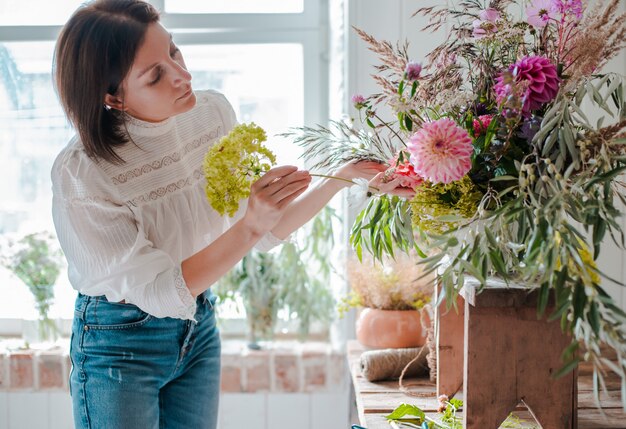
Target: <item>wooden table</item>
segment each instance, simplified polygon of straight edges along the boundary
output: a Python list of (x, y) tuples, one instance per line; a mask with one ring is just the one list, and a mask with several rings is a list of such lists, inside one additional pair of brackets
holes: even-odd
[[(416, 405), (423, 409), (429, 417), (437, 418), (437, 411), (436, 385), (426, 378), (412, 379), (405, 379), (405, 384), (417, 384), (410, 389), (418, 393), (421, 397), (408, 396), (399, 391), (397, 380), (373, 383), (366, 380), (360, 372), (359, 357), (365, 349), (356, 341), (350, 341), (348, 345), (348, 358), (356, 399), (360, 422), (353, 422), (370, 429), (389, 429), (390, 427), (384, 416), (388, 414), (401, 403), (406, 403)], [(584, 363), (579, 366), (578, 376), (578, 429), (626, 429), (626, 414), (621, 410), (620, 389), (620, 379), (612, 373), (607, 379), (608, 394), (601, 393), (600, 398), (602, 410), (597, 409), (594, 402), (592, 390), (592, 370), (590, 364)], [(521, 419), (524, 428), (532, 428), (539, 429), (538, 425), (534, 423), (530, 414), (524, 408), (517, 408), (513, 414)], [(601, 416), (603, 411), (607, 417)], [(461, 400), (463, 395), (457, 395)], [(561, 429), (559, 428), (543, 428), (547, 429)], [(607, 354), (611, 359), (616, 358)]]

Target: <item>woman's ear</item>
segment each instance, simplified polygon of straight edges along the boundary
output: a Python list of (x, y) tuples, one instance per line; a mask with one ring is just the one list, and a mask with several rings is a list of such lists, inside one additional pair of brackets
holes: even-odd
[(109, 109), (114, 109), (122, 111), (126, 109), (124, 105), (123, 101), (120, 97), (109, 94), (105, 94), (104, 102), (105, 106)]

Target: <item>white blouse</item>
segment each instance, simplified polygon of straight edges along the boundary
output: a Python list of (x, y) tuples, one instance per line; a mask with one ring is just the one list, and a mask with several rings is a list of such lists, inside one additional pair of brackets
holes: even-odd
[[(150, 123), (131, 118), (126, 122), (131, 141), (116, 150), (126, 164), (118, 165), (88, 157), (79, 139), (75, 136), (58, 156), (52, 168), (53, 198), (52, 212), (57, 235), (68, 262), (69, 279), (74, 289), (83, 294), (93, 296), (105, 295), (107, 300), (115, 302), (124, 300), (157, 317), (170, 317), (194, 320), (196, 305), (181, 273), (181, 262), (202, 249), (218, 237), (245, 214), (247, 200), (242, 201), (238, 213), (232, 218), (221, 216), (210, 206), (205, 195), (202, 162), (208, 148), (231, 130), (236, 123), (234, 111), (224, 96), (214, 91), (196, 91), (197, 103), (193, 109), (159, 123)], [(260, 250), (268, 250), (282, 242), (269, 232), (254, 246)]]

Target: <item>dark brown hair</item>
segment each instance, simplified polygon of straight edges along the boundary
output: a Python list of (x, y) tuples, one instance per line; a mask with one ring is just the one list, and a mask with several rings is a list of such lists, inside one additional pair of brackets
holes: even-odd
[(159, 21), (159, 13), (152, 5), (140, 0), (96, 0), (77, 9), (63, 28), (57, 41), (54, 57), (54, 80), (61, 103), (68, 118), (77, 131), (88, 155), (94, 158), (120, 164), (124, 162), (116, 152), (115, 147), (126, 143), (130, 140), (124, 129), (123, 112), (105, 107), (104, 100), (106, 94), (121, 96), (121, 83), (130, 70), (137, 51), (143, 41), (148, 25)]

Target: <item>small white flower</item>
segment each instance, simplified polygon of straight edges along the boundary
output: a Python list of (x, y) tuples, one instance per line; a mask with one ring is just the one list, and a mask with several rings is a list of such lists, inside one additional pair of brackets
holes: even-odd
[(366, 205), (370, 195), (369, 181), (363, 178), (356, 178), (352, 180), (355, 183), (349, 188), (348, 199), (348, 203), (349, 207), (356, 209), (359, 213)]

